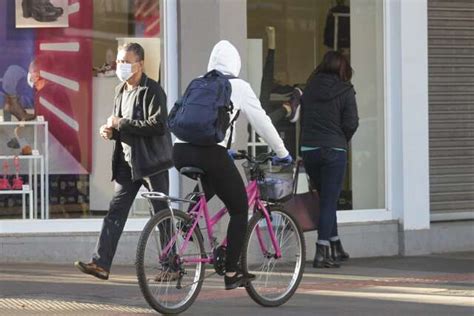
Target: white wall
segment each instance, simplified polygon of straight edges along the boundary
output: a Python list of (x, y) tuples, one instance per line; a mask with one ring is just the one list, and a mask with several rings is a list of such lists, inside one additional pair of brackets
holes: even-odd
[(386, 42), (388, 102), (390, 111), (387, 120), (390, 128), (389, 169), (389, 205), (395, 218), (399, 220), (401, 230), (400, 239), (400, 253), (404, 255), (417, 255), (431, 252), (434, 241), (430, 232), (429, 187), (429, 160), (428, 150), (429, 146), (428, 129), (428, 65), (427, 42), (427, 0), (393, 0), (387, 2), (388, 6), (387, 23), (387, 33), (389, 37)]

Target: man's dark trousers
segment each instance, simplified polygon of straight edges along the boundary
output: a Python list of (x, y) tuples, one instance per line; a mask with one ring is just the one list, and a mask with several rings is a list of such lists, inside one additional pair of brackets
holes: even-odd
[[(105, 270), (109, 271), (114, 257), (119, 240), (124, 228), (130, 209), (141, 186), (144, 185), (149, 191), (162, 192), (168, 195), (169, 189), (169, 177), (168, 170), (134, 182), (133, 183), (131, 173), (131, 168), (124, 159), (122, 154), (116, 167), (115, 188), (115, 193), (110, 203), (109, 210), (104, 220), (100, 236), (93, 257), (92, 261)], [(156, 213), (161, 210), (168, 208), (167, 203), (154, 200), (153, 203), (154, 212)]]

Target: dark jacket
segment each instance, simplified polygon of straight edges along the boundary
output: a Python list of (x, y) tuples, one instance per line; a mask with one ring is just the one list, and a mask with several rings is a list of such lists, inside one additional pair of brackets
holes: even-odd
[[(121, 119), (118, 130), (114, 130), (113, 138), (116, 142), (113, 155), (112, 164), (112, 180), (114, 180), (116, 175), (116, 168), (121, 155), (122, 147), (120, 141), (120, 137), (126, 133), (128, 138), (132, 140), (131, 149), (131, 158), (132, 180), (134, 181), (167, 170), (173, 166), (172, 159), (172, 149), (171, 136), (166, 126), (167, 115), (166, 96), (163, 90), (157, 82), (149, 78), (143, 74), (138, 87), (138, 91), (133, 112), (133, 119)], [(117, 86), (115, 96), (113, 115), (121, 117), (120, 111), (123, 91), (126, 84), (124, 83)]]
[[(350, 7), (345, 5), (337, 5), (329, 10), (326, 20), (326, 25), (324, 31), (324, 44), (332, 49), (337, 49), (334, 47), (335, 27), (335, 20), (334, 13), (343, 13), (350, 14)], [(338, 39), (337, 50), (344, 48), (350, 48), (350, 17), (344, 17), (340, 16), (338, 20)]]
[(347, 149), (348, 143), (350, 141), (358, 126), (358, 115), (354, 89), (351, 83), (342, 81), (337, 75), (326, 74), (322, 73), (316, 75), (310, 79), (303, 93), (302, 100), (301, 146), (318, 147), (330, 147)]

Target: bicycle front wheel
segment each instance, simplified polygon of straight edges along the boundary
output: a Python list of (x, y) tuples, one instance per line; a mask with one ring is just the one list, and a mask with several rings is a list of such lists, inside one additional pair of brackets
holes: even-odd
[[(303, 233), (293, 216), (280, 208), (271, 210), (270, 222), (268, 222), (262, 212), (255, 213), (249, 222), (248, 230), (242, 257), (242, 261), (244, 269), (251, 273), (256, 275), (256, 279), (249, 284), (246, 289), (250, 297), (257, 303), (266, 307), (272, 307), (279, 306), (287, 302), (293, 295), (297, 289), (301, 281), (303, 273), (305, 261), (305, 245)], [(281, 257), (277, 257), (277, 252), (273, 244), (269, 228), (270, 224), (273, 229), (276, 241), (281, 250)]]
[(138, 245), (136, 260), (136, 270), (139, 284), (141, 291), (149, 305), (157, 311), (163, 314), (176, 314), (184, 311), (191, 306), (201, 289), (205, 271), (205, 265), (200, 260), (206, 256), (201, 232), (198, 228), (194, 230), (186, 247), (181, 247), (184, 243), (192, 222), (191, 218), (184, 212), (176, 210), (172, 213), (168, 210), (162, 210), (149, 220), (141, 234)]

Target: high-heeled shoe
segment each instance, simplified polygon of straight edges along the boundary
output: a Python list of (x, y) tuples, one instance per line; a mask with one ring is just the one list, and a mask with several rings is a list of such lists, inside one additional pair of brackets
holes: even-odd
[(0, 178), (0, 190), (10, 190), (11, 188), (9, 181), (7, 176), (9, 168), (8, 162), (5, 160), (3, 163), (3, 168), (4, 174), (2, 178)]
[(14, 160), (14, 164), (16, 172), (14, 179), (13, 177), (12, 185), (12, 189), (15, 190), (22, 190), (23, 188), (23, 183), (24, 185), (23, 179), (19, 176), (20, 168), (20, 160), (18, 156), (15, 156)]

